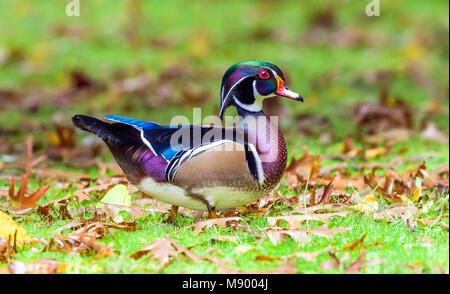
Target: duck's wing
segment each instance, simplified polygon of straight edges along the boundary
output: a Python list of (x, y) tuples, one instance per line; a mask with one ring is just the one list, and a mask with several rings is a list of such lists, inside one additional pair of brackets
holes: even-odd
[(184, 164), (190, 161), (202, 163), (206, 165), (213, 162), (205, 162), (201, 160), (203, 154), (210, 151), (217, 151), (219, 146), (229, 148), (231, 142), (235, 150), (225, 150), (220, 154), (225, 158), (239, 158), (238, 152), (242, 152), (243, 156), (243, 164), (247, 167), (246, 171), (250, 177), (259, 182), (264, 181), (264, 177), (261, 160), (254, 145), (248, 141), (246, 134), (242, 129), (236, 128), (227, 128), (207, 126), (165, 126), (152, 122), (143, 121), (114, 115), (109, 115), (104, 118), (109, 120), (129, 125), (136, 129), (140, 132), (140, 138), (149, 149), (157, 156), (161, 156), (168, 162), (165, 171), (167, 181), (171, 182), (175, 180), (175, 176)]

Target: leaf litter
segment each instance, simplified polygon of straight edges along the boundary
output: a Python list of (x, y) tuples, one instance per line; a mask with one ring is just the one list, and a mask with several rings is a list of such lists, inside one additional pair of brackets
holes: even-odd
[[(311, 154), (305, 146), (301, 158), (293, 157), (285, 172), (288, 194), (294, 196), (287, 198), (281, 194), (280, 189), (247, 205), (222, 213), (223, 218), (197, 222), (181, 230), (193, 228), (196, 234), (200, 234), (211, 228), (230, 228), (246, 231), (254, 218), (267, 218), (268, 227), (260, 229), (263, 234), (252, 233), (260, 239), (267, 237), (273, 244), (280, 244), (290, 238), (300, 245), (310, 242), (312, 235), (331, 239), (338, 233), (344, 233), (352, 228), (329, 228), (329, 219), (336, 216), (345, 216), (351, 212), (366, 215), (376, 221), (396, 222), (400, 218), (411, 231), (417, 226), (437, 226), (448, 232), (448, 225), (443, 220), (448, 219), (448, 213), (442, 213), (436, 217), (420, 217), (425, 210), (423, 202), (432, 196), (435, 201), (448, 195), (448, 164), (429, 172), (424, 162), (401, 174), (394, 169), (404, 163), (421, 161), (416, 158), (397, 158), (388, 163), (366, 162), (372, 159), (391, 155), (396, 142), (410, 139), (414, 130), (414, 109), (400, 97), (392, 98), (389, 92), (391, 73), (374, 73), (382, 82), (378, 101), (369, 101), (353, 105), (353, 121), (358, 130), (355, 136), (346, 136), (343, 141), (341, 153), (324, 155)], [(147, 199), (133, 199), (133, 206), (127, 201), (109, 201), (106, 195), (117, 186), (128, 183), (116, 164), (106, 164), (95, 159), (100, 150), (94, 145), (86, 144), (76, 147), (74, 130), (55, 119), (51, 131), (51, 146), (34, 157), (32, 137), (27, 137), (25, 144), (25, 156), (7, 163), (0, 162), (0, 170), (18, 168), (24, 171), (18, 192), (15, 191), (15, 183), (21, 178), (13, 175), (6, 178), (11, 182), (9, 188), (0, 190), (0, 196), (16, 202), (19, 209), (13, 209), (9, 202), (2, 202), (0, 208), (15, 218), (25, 218), (35, 212), (51, 224), (57, 219), (68, 220), (67, 224), (54, 231), (50, 241), (40, 241), (50, 250), (69, 252), (94, 252), (98, 257), (111, 255), (114, 251), (111, 247), (98, 244), (98, 240), (111, 233), (110, 229), (137, 230), (135, 220), (151, 213), (167, 214), (171, 208), (154, 200), (145, 203)], [(180, 81), (195, 82), (195, 76), (189, 67), (171, 66), (155, 77), (143, 73), (120, 77), (108, 88), (79, 69), (69, 73), (70, 87), (59, 92), (64, 93), (64, 99), (51, 98), (58, 103), (69, 103), (75, 97), (106, 90), (117, 98), (129, 95), (147, 96), (152, 90), (160, 100), (145, 102), (151, 107), (168, 102), (169, 92), (180, 92), (184, 98), (176, 102), (181, 105), (197, 104), (205, 100), (209, 94), (201, 90), (182, 91), (176, 87)], [(312, 43), (322, 43), (324, 36), (331, 36), (340, 47), (375, 41), (370, 38), (361, 38), (359, 30), (343, 30), (339, 28), (332, 11), (320, 11), (313, 18), (313, 28), (301, 38)], [(354, 262), (347, 265), (346, 257), (338, 259), (334, 253), (329, 255), (332, 260), (324, 268), (342, 268), (348, 272), (359, 272), (366, 267), (364, 250), (374, 244), (364, 244), (366, 234), (343, 247), (344, 252), (361, 249), (361, 254)], [(51, 187), (60, 186), (67, 190), (71, 187), (77, 187), (74, 193), (38, 206), (37, 201), (46, 195), (49, 187), (45, 185), (34, 191), (28, 191), (27, 184), (32, 176), (40, 181), (57, 182)], [(194, 260), (199, 260), (176, 243), (166, 239), (166, 244), (159, 243), (151, 245), (149, 251), (161, 250), (171, 262), (181, 255)], [(97, 166), (99, 178), (47, 168), (50, 160), (69, 166)], [(449, 138), (435, 123), (423, 121), (420, 128), (422, 138), (446, 144)], [(330, 120), (318, 116), (305, 115), (297, 117), (299, 125), (317, 124), (322, 127), (315, 135), (329, 128)], [(16, 238), (10, 234), (0, 240), (0, 256), (14, 255), (14, 249), (10, 248)], [(293, 263), (286, 263), (266, 273), (285, 273), (298, 272)], [(213, 237), (212, 242), (239, 242), (234, 235)], [(235, 250), (238, 255), (257, 250), (251, 246), (239, 245)], [(260, 254), (258, 260), (289, 261), (286, 257), (266, 256)], [(302, 258), (314, 260), (308, 252), (295, 252), (291, 258)], [(132, 222), (125, 222), (119, 217), (121, 211), (126, 211), (132, 218)], [(328, 159), (345, 161), (328, 166), (321, 166)], [(310, 221), (317, 221), (323, 224), (316, 228), (307, 228)], [(307, 136), (313, 135), (312, 128), (303, 128), (302, 133)], [(50, 272), (54, 272), (54, 263), (43, 261), (42, 267), (47, 263)], [(220, 264), (219, 272), (234, 272)], [(192, 212), (180, 209), (182, 216), (192, 216)], [(340, 31), (346, 37), (344, 41), (336, 41)], [(93, 200), (97, 205), (93, 208), (85, 205)], [(26, 263), (11, 268), (28, 268)], [(278, 227), (285, 221), (290, 228)], [(65, 230), (73, 230), (65, 235), (59, 235)], [(437, 211), (448, 209), (437, 205)], [(157, 259), (165, 266), (171, 263)], [(85, 214), (93, 214), (93, 218), (85, 218)], [(24, 272), (41, 272), (31, 269)], [(261, 31), (255, 34), (261, 38)], [(114, 177), (107, 176), (112, 171)], [(138, 198), (130, 193), (130, 198)]]

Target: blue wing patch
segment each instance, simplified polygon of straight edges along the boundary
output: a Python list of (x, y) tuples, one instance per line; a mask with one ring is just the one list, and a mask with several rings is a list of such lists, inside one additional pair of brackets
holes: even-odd
[(163, 156), (167, 161), (171, 160), (178, 151), (185, 147), (182, 145), (171, 146), (170, 138), (172, 134), (184, 126), (164, 126), (157, 123), (144, 121), (115, 115), (108, 115), (103, 118), (113, 121), (129, 125), (137, 129), (141, 132), (141, 140), (152, 150), (155, 155), (159, 156)]
[[(108, 115), (104, 117), (104, 118), (112, 121), (124, 123), (132, 126), (139, 127), (145, 130), (146, 129), (156, 129), (167, 128), (157, 123), (144, 121), (125, 117), (123, 117), (115, 115)], [(171, 128), (173, 126), (167, 126), (167, 127)]]

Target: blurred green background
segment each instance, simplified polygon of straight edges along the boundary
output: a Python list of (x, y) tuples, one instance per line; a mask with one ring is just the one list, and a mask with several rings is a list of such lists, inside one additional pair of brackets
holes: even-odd
[[(448, 1), (380, 1), (380, 16), (368, 17), (364, 12), (369, 1), (220, 1), (142, 1), (136, 0), (118, 1), (80, 1), (80, 16), (69, 17), (65, 13), (67, 1), (45, 1), (1, 0), (0, 5), (0, 140), (13, 144), (22, 142), (25, 134), (31, 132), (35, 135), (36, 149), (43, 148), (49, 144), (55, 121), (69, 125), (72, 114), (82, 113), (101, 117), (110, 113), (168, 124), (172, 117), (181, 114), (192, 118), (192, 107), (201, 107), (203, 116), (218, 114), (220, 81), (227, 67), (239, 61), (252, 59), (269, 61), (281, 67), (286, 74), (289, 87), (305, 97), (305, 104), (274, 100), (270, 105), (271, 111), (280, 115), (291, 153), (301, 149), (303, 144), (320, 153), (338, 153), (342, 151), (342, 140), (347, 134), (358, 143), (358, 125), (355, 121), (355, 105), (369, 101), (376, 103), (384, 96), (386, 104), (399, 98), (412, 109), (412, 125), (407, 127), (415, 133), (397, 148), (405, 150), (405, 155), (432, 154), (427, 160), (432, 166), (448, 162), (448, 120), (449, 40)], [(445, 135), (443, 140), (424, 140), (420, 133), (430, 121)], [(0, 153), (15, 153), (15, 147), (3, 147)]]
[[(306, 145), (311, 155), (321, 154), (321, 171), (345, 179), (356, 173), (364, 174), (390, 168), (400, 173), (425, 161), (427, 169), (444, 181), (448, 178), (449, 144), (449, 0), (380, 0), (380, 16), (369, 17), (365, 13), (368, 0), (295, 1), (291, 0), (238, 1), (222, 0), (206, 1), (80, 0), (80, 16), (66, 16), (67, 0), (0, 0), (0, 189), (6, 194), (12, 176), (17, 176), (16, 185), (30, 161), (38, 167), (32, 171), (30, 188), (34, 191), (43, 185), (51, 185), (49, 192), (39, 200), (41, 204), (63, 197), (83, 187), (100, 183), (113, 175), (102, 162), (114, 162), (113, 157), (101, 141), (90, 134), (72, 129), (71, 117), (78, 113), (99, 117), (114, 114), (168, 124), (174, 116), (184, 115), (192, 119), (193, 107), (200, 107), (203, 118), (218, 113), (220, 88), (223, 72), (236, 62), (253, 59), (273, 62), (284, 71), (289, 87), (304, 97), (304, 104), (278, 98), (266, 99), (266, 112), (280, 116), (282, 132), (287, 140), (289, 159), (302, 154)], [(122, 253), (98, 260), (93, 255), (23, 250), (17, 254), (16, 260), (31, 261), (49, 257), (78, 266), (70, 272), (158, 272), (159, 263), (145, 259), (136, 262), (128, 257), (150, 241), (169, 235), (182, 245), (204, 256), (211, 249), (219, 249), (241, 270), (270, 269), (284, 256), (298, 251), (299, 243), (290, 239), (279, 245), (255, 239), (253, 232), (234, 232), (231, 227), (210, 229), (204, 235), (196, 235), (190, 230), (178, 230), (195, 222), (192, 216), (179, 218), (177, 226), (159, 225), (165, 215), (153, 214), (137, 220), (143, 230), (134, 232), (115, 231), (113, 236), (102, 237), (101, 244), (112, 242)], [(368, 267), (365, 273), (448, 272), (448, 232), (440, 226), (448, 224), (448, 185), (439, 185), (414, 204), (426, 210), (421, 216), (433, 219), (433, 224), (409, 229), (410, 224), (399, 219), (392, 222), (378, 222), (359, 212), (345, 218), (333, 218), (332, 227), (354, 227), (346, 234), (330, 239), (316, 237), (300, 250), (313, 251), (331, 245), (336, 252), (369, 233), (365, 244), (382, 241), (385, 245), (368, 248), (367, 260), (382, 257), (387, 260), (385, 265)], [(66, 224), (66, 216), (54, 209), (52, 222), (34, 212), (15, 219), (33, 236), (48, 238), (52, 231)], [(215, 273), (215, 266), (206, 261), (196, 262), (179, 259), (164, 272)], [(313, 263), (297, 257), (297, 271), (307, 273), (328, 272), (321, 269), (321, 262), (332, 257), (324, 253)], [(300, 194), (284, 176), (279, 191), (286, 197)], [(232, 252), (237, 244), (255, 246), (255, 250), (242, 257)], [(33, 135), (33, 161), (28, 158), (24, 142), (28, 133)], [(270, 215), (278, 215), (291, 210), (291, 205), (277, 205), (270, 207)], [(257, 217), (251, 220), (256, 233), (266, 226), (266, 219)], [(239, 242), (216, 242), (218, 235), (237, 235)], [(275, 256), (271, 262), (255, 260), (261, 254), (268, 257)], [(368, 193), (368, 189), (357, 191), (349, 185), (346, 193)], [(360, 258), (357, 249), (347, 263)], [(386, 201), (380, 195), (380, 208), (385, 209)], [(342, 263), (334, 272), (345, 273)], [(236, 114), (229, 108), (227, 115)], [(65, 175), (58, 179), (61, 169)], [(303, 196), (309, 188), (307, 181)], [(340, 251), (339, 258), (348, 252)]]

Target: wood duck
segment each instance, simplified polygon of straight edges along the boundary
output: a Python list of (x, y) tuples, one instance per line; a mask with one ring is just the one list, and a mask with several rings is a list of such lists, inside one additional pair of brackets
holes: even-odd
[(179, 206), (197, 210), (208, 211), (209, 218), (217, 217), (216, 210), (237, 207), (256, 200), (270, 192), (279, 182), (286, 166), (287, 154), (285, 140), (275, 124), (262, 110), (262, 100), (275, 94), (303, 102), (303, 98), (286, 86), (283, 74), (276, 65), (261, 61), (243, 61), (231, 66), (223, 75), (220, 97), (220, 119), (224, 121), (224, 111), (231, 106), (235, 106), (239, 115), (239, 125), (232, 127), (193, 125), (165, 125), (113, 115), (104, 116), (110, 122), (106, 122), (84, 115), (76, 115), (72, 118), (74, 125), (82, 130), (95, 134), (105, 142), (129, 181), (141, 191), (161, 201), (172, 204), (172, 210), (167, 220), (170, 224), (175, 220)]

